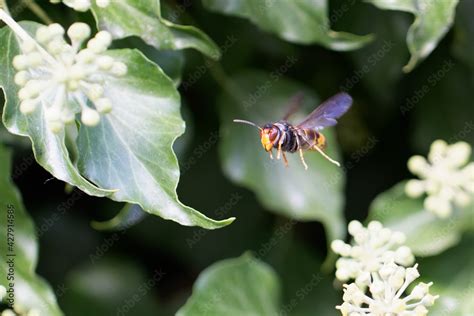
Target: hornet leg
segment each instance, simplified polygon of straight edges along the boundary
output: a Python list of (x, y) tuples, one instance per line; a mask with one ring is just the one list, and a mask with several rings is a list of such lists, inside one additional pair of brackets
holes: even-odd
[(300, 158), (303, 165), (304, 165), (306, 171), (308, 168), (308, 167), (304, 159), (303, 152), (303, 150), (301, 149), (299, 149)]
[(275, 159), (273, 157), (272, 150), (270, 150), (269, 153), (270, 159), (274, 160), (272, 159)]
[(288, 160), (287, 160), (285, 152), (282, 152), (283, 159), (285, 164), (285, 167), (288, 167)]
[(299, 147), (299, 153), (301, 161), (305, 168), (306, 171), (308, 169), (308, 167), (304, 159), (303, 152), (299, 139), (298, 135), (296, 138), (297, 146), (298, 149)]
[(281, 155), (282, 149), (281, 150), (282, 144), (281, 140), (278, 145), (277, 155), (277, 159), (279, 160)]
[(316, 144), (313, 148), (317, 150), (321, 155), (332, 163), (338, 166), (339, 167), (340, 167), (340, 163), (336, 161), (331, 158), (326, 154), (325, 154), (323, 150), (321, 149), (320, 149)]

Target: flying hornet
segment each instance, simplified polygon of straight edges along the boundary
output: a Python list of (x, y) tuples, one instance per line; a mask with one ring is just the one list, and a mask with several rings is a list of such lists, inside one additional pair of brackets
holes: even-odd
[(246, 120), (235, 119), (234, 122), (247, 124), (257, 127), (260, 132), (260, 137), (262, 146), (269, 154), (271, 159), (273, 159), (273, 149), (277, 149), (277, 159), (283, 158), (286, 167), (288, 163), (286, 152), (292, 153), (299, 152), (300, 158), (303, 165), (307, 171), (308, 167), (304, 159), (303, 151), (317, 151), (325, 158), (340, 167), (338, 162), (329, 157), (324, 151), (327, 144), (325, 136), (320, 131), (325, 128), (336, 125), (339, 118), (348, 111), (352, 104), (352, 99), (350, 95), (344, 92), (341, 92), (328, 99), (320, 105), (301, 122), (297, 125), (293, 125), (288, 122), (288, 118), (296, 111), (302, 99), (301, 93), (293, 97), (292, 104), (288, 111), (280, 121), (266, 124), (261, 127), (254, 123)]

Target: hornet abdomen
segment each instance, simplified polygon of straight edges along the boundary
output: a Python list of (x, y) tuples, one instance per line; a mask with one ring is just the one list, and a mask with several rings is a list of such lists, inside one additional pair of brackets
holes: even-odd
[(310, 130), (300, 129), (293, 126), (284, 120), (279, 122), (275, 123), (270, 126), (276, 131), (274, 140), (273, 145), (274, 148), (278, 149), (281, 143), (281, 148), (283, 151), (293, 153), (301, 149), (306, 150), (313, 150), (315, 145), (321, 148), (325, 148), (325, 137), (320, 133), (314, 130)]

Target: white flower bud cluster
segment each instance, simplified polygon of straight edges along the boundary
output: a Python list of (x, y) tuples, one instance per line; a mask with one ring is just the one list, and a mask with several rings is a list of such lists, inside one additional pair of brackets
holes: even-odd
[[(83, 12), (87, 11), (91, 8), (92, 4), (92, 0), (50, 0), (51, 3), (58, 3), (62, 2), (67, 6), (77, 11)], [(101, 8), (105, 8), (110, 4), (110, 0), (95, 0), (96, 5)]]
[(432, 283), (427, 283), (420, 282), (411, 290), (410, 294), (404, 294), (410, 284), (420, 276), (417, 268), (417, 264), (412, 267), (406, 268), (398, 265), (392, 261), (384, 263), (378, 271), (368, 274), (360, 284), (354, 283), (344, 285), (343, 304), (335, 307), (345, 316), (359, 316), (363, 315), (382, 316), (388, 315), (415, 316), (428, 315), (428, 307), (432, 306), (439, 296), (434, 296), (429, 293), (429, 289)]
[(82, 45), (89, 37), (91, 33), (90, 27), (84, 23), (74, 23), (67, 29), (67, 34), (71, 41), (70, 45), (64, 39), (65, 29), (57, 23), (38, 28), (36, 34), (36, 40), (26, 41), (21, 43), (22, 54), (15, 56), (13, 60), (13, 65), (17, 71), (14, 79), (16, 84), (21, 87), (18, 94), (21, 102), (20, 111), (25, 114), (32, 113), (41, 105), (49, 127), (54, 132), (61, 131), (65, 124), (74, 122), (76, 113), (81, 112), (81, 120), (84, 125), (95, 126), (100, 122), (100, 113), (106, 113), (111, 111), (112, 107), (111, 101), (104, 96), (104, 84), (107, 78), (124, 76), (127, 72), (127, 66), (104, 54), (111, 43), (112, 39), (108, 32), (102, 31), (97, 34), (87, 42), (87, 48), (81, 49)]
[(331, 245), (332, 250), (341, 256), (336, 263), (336, 278), (342, 281), (346, 281), (350, 279), (355, 279), (357, 284), (364, 283), (370, 273), (378, 271), (382, 266), (384, 262), (393, 261), (401, 265), (408, 266), (414, 263), (414, 257), (409, 247), (403, 245), (406, 239), (404, 234), (400, 232), (394, 232), (387, 228), (383, 227), (381, 223), (377, 221), (371, 221), (365, 229), (360, 222), (354, 220), (349, 223), (348, 228), (349, 234), (353, 236), (353, 245), (348, 244), (340, 240), (334, 240)]
[(453, 204), (459, 207), (468, 207), (474, 200), (474, 162), (468, 163), (471, 156), (471, 146), (465, 142), (459, 142), (449, 146), (444, 140), (437, 140), (432, 143), (428, 157), (428, 160), (421, 156), (413, 156), (408, 161), (408, 169), (414, 174), (418, 176), (421, 180), (413, 179), (408, 181), (405, 188), (406, 195), (415, 198), (422, 196), (425, 192), (427, 195), (424, 204), (425, 209), (432, 212), (442, 218), (448, 217), (452, 214), (453, 208)]

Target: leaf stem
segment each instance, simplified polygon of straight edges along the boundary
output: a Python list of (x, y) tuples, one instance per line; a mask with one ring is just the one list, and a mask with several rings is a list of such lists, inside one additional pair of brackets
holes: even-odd
[[(22, 40), (26, 42), (31, 41), (36, 45), (39, 50), (50, 63), (54, 65), (56, 62), (55, 58), (52, 56), (40, 45), (17, 23), (7, 12), (0, 8), (0, 20), (4, 21), (7, 26), (9, 26), (12, 31)], [(5, 0), (0, 0), (0, 1), (4, 1)]]
[(30, 1), (26, 1), (26, 5), (29, 9), (31, 11), (42, 21), (46, 24), (50, 24), (54, 23), (54, 22), (44, 10), (33, 0), (28, 0)]

